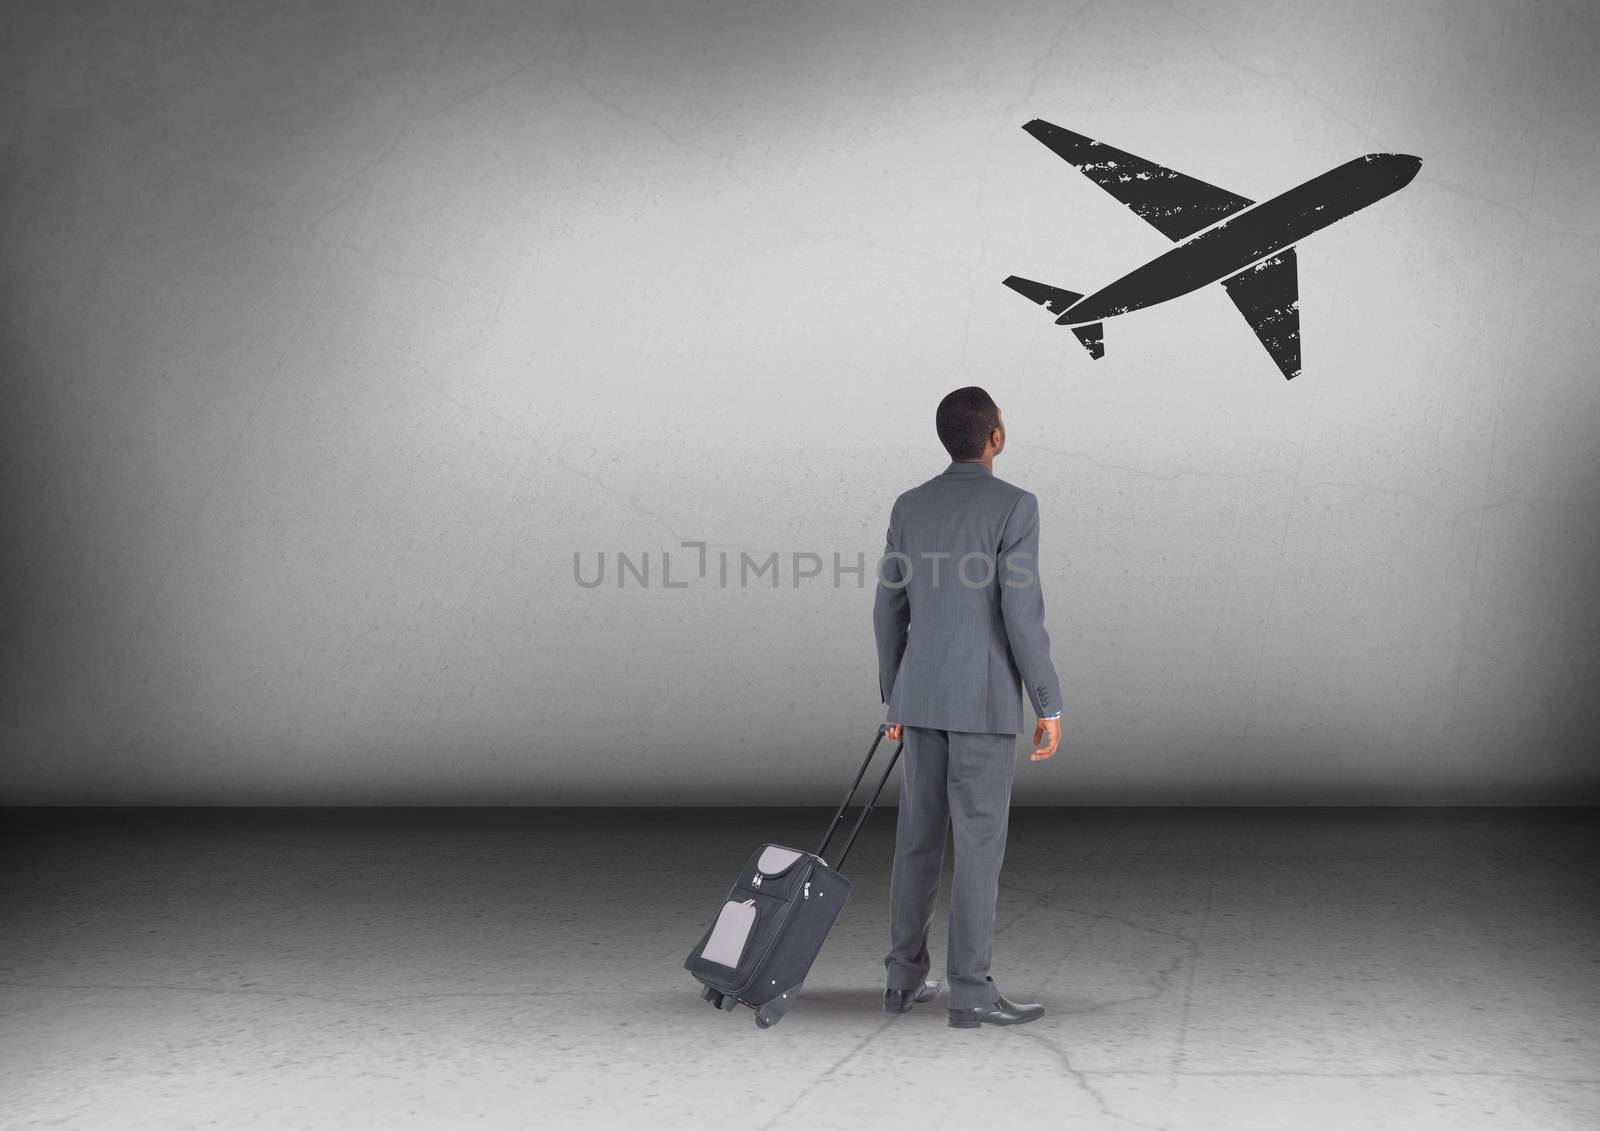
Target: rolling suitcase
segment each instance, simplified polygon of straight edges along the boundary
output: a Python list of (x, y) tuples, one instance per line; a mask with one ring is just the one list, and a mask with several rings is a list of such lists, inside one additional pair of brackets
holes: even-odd
[(861, 811), (835, 865), (829, 866), (824, 856), (889, 727), (880, 729), (818, 848), (813, 853), (770, 843), (757, 849), (730, 890), (713, 923), (688, 956), (685, 966), (703, 986), (702, 997), (714, 1006), (731, 1012), (739, 1003), (754, 1008), (757, 1027), (765, 1029), (777, 1023), (792, 1006), (828, 934), (849, 897), (852, 885), (842, 872), (845, 861), (903, 751), (903, 741), (897, 745), (871, 797)]

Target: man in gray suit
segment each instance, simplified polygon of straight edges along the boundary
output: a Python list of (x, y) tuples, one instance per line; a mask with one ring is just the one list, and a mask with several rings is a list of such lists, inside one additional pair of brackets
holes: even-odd
[(948, 933), (949, 1025), (959, 1028), (1025, 1023), (1043, 1014), (1043, 1006), (1005, 999), (989, 973), (999, 877), (1004, 855), (1018, 734), (1023, 730), (1021, 683), (1036, 714), (1034, 762), (1052, 757), (1060, 742), (1060, 687), (1050, 657), (1038, 571), (1039, 506), (1034, 495), (993, 476), (993, 460), (1004, 448), (1005, 432), (999, 409), (983, 389), (969, 386), (946, 395), (936, 411), (937, 434), (953, 461), (943, 473), (899, 496), (892, 507), (873, 609), (881, 684), (891, 739), (905, 738), (904, 768), (891, 887), (891, 942), (884, 1010), (897, 1014), (938, 995), (939, 984), (929, 981), (929, 936), (943, 865), (948, 824), (954, 828), (955, 862)]

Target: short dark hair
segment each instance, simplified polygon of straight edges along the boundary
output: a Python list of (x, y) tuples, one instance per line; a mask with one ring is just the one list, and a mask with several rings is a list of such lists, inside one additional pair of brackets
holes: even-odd
[(999, 409), (988, 393), (981, 387), (970, 386), (955, 390), (943, 398), (936, 411), (936, 430), (942, 443), (954, 461), (971, 461), (982, 457), (991, 434), (999, 425)]

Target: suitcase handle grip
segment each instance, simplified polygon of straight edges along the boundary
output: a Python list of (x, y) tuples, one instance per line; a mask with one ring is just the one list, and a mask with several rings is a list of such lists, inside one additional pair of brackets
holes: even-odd
[[(889, 728), (889, 724), (880, 724), (875, 738), (816, 852), (817, 856), (822, 857), (836, 832), (842, 824), (847, 810), (869, 767), (877, 750)], [(903, 737), (892, 755), (870, 798), (860, 813), (842, 850), (838, 862), (832, 867), (842, 872), (845, 861), (872, 811), (904, 749)]]

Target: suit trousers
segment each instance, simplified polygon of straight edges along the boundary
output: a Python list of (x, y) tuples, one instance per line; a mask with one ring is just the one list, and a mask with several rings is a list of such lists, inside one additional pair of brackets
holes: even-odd
[(1000, 871), (1003, 862), (1016, 757), (1016, 735), (952, 731), (906, 726), (902, 784), (890, 894), (890, 949), (885, 959), (888, 989), (920, 988), (930, 968), (929, 935), (943, 868), (948, 828), (954, 830), (954, 865), (946, 953), (950, 1008), (961, 1009), (993, 1004), (1000, 992), (989, 973)]

